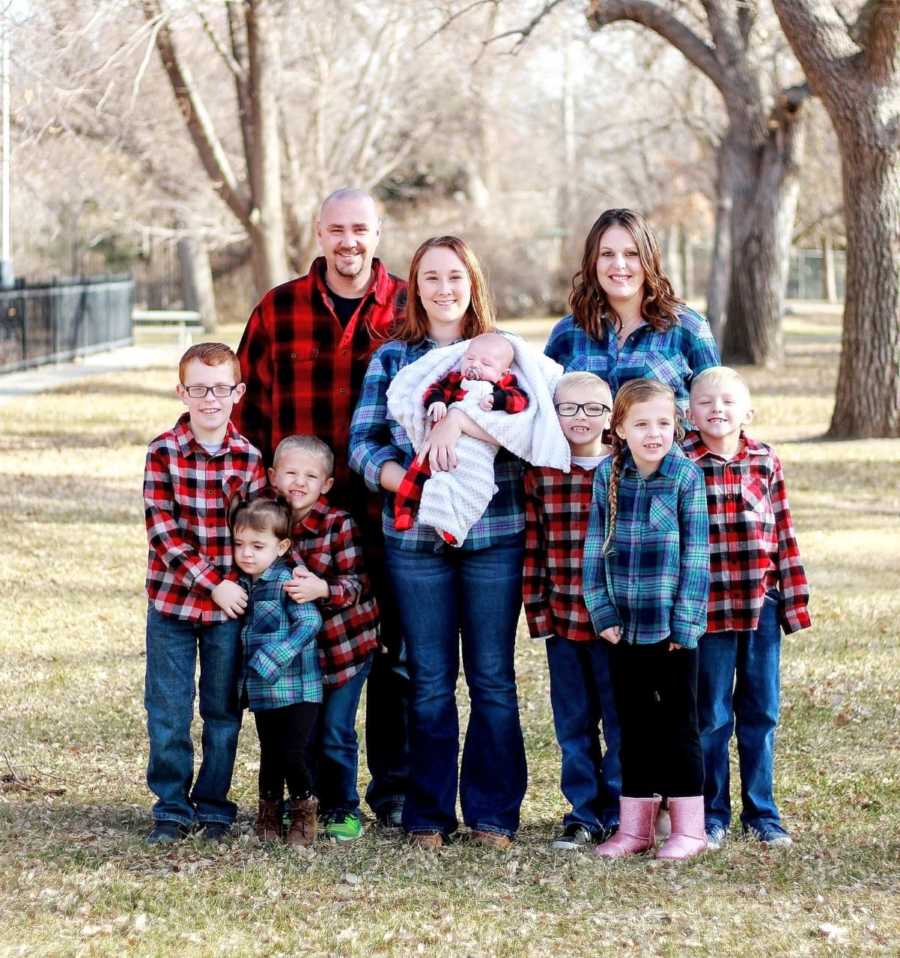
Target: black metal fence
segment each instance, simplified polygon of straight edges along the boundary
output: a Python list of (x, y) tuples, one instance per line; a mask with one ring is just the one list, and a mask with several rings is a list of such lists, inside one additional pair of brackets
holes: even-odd
[(132, 340), (132, 311), (134, 284), (130, 276), (106, 276), (33, 285), (24, 284), (0, 290), (0, 372), (7, 372), (32, 366), (68, 360), (81, 355), (130, 344)]

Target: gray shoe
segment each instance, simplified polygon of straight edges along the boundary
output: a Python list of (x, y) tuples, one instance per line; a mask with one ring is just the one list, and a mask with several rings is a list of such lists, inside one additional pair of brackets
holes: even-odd
[(720, 825), (716, 824), (706, 827), (707, 849), (713, 851), (717, 851), (721, 849), (722, 845), (726, 840), (727, 836), (726, 830)]
[(149, 845), (172, 844), (180, 842), (187, 838), (189, 834), (189, 829), (177, 822), (169, 820), (162, 820), (155, 823), (153, 828), (145, 839), (145, 843)]
[(558, 850), (576, 850), (588, 847), (597, 842), (599, 837), (594, 836), (588, 828), (579, 824), (568, 825), (563, 834), (552, 841), (550, 848)]
[(766, 822), (760, 825), (745, 827), (745, 833), (768, 847), (792, 847), (793, 842), (788, 832), (781, 825), (771, 822)]

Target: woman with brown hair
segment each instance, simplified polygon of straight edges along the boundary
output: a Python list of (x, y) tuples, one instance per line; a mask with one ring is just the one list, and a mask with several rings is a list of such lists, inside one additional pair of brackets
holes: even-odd
[(608, 209), (595, 221), (586, 239), (581, 267), (573, 279), (570, 301), (572, 312), (554, 326), (544, 352), (563, 365), (567, 372), (585, 370), (597, 374), (608, 383), (614, 396), (621, 384), (633, 379), (648, 378), (663, 382), (673, 388), (680, 411), (687, 411), (690, 380), (697, 372), (720, 364), (718, 348), (707, 321), (675, 296), (672, 285), (662, 271), (659, 244), (642, 215), (627, 209)]
[[(494, 847), (506, 847), (516, 832), (527, 780), (525, 753), (519, 719), (513, 657), (521, 594), (524, 520), (520, 462), (501, 448), (494, 463), (495, 493), (487, 509), (458, 548), (445, 544), (433, 528), (416, 523), (409, 531), (398, 532), (394, 524), (394, 495), (415, 454), (404, 428), (388, 414), (386, 391), (398, 371), (435, 348), (475, 336), (493, 328), (493, 311), (483, 274), (474, 254), (463, 240), (448, 236), (429, 239), (415, 252), (410, 269), (407, 309), (393, 340), (380, 347), (370, 362), (350, 429), (350, 464), (372, 489), (384, 492), (383, 522), (387, 572), (396, 598), (407, 649), (412, 690), (410, 716), (411, 761), (410, 780), (402, 821), (413, 845), (438, 849), (456, 829), (457, 786), (464, 820), (476, 841)], [(453, 468), (456, 442), (463, 432), (497, 444), (453, 405), (432, 431), (429, 451), (432, 470)], [(455, 695), (460, 659), (460, 642), (471, 707), (460, 772), (458, 768), (459, 726)]]

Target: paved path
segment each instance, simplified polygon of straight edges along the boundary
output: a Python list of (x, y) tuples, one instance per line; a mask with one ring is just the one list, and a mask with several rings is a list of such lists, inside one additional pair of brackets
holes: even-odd
[(0, 405), (5, 405), (25, 395), (43, 392), (67, 385), (71, 382), (82, 378), (155, 366), (176, 367), (183, 350), (180, 346), (170, 344), (131, 346), (83, 357), (71, 362), (49, 365), (0, 375)]

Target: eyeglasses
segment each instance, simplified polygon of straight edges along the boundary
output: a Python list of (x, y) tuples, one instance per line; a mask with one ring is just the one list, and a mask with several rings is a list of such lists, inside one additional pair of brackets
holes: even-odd
[(554, 405), (559, 415), (567, 418), (576, 416), (579, 411), (583, 411), (585, 415), (590, 418), (598, 418), (611, 411), (610, 407), (604, 404), (592, 402), (584, 403), (563, 402)]
[(206, 398), (210, 393), (217, 398), (223, 399), (231, 395), (234, 389), (236, 389), (238, 384), (233, 385), (218, 384), (211, 386), (195, 385), (182, 387), (189, 397), (195, 399), (199, 399)]

